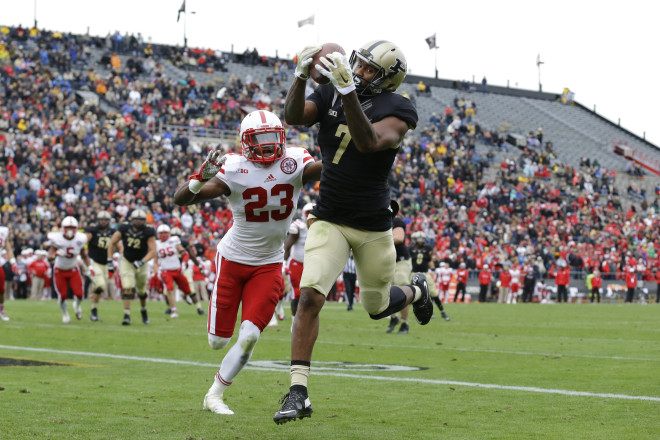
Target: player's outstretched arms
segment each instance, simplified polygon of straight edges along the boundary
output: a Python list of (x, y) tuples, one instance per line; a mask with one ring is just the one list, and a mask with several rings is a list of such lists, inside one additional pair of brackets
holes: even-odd
[(174, 201), (177, 205), (182, 206), (198, 203), (224, 195), (228, 195), (230, 192), (229, 188), (219, 179), (215, 177), (224, 164), (227, 158), (221, 150), (215, 150), (210, 152), (205, 161), (197, 172), (190, 177), (178, 187), (174, 195)]

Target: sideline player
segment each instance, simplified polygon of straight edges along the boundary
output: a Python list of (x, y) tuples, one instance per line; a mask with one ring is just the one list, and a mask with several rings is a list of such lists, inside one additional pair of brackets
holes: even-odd
[(97, 225), (87, 228), (85, 232), (88, 240), (88, 254), (92, 262), (91, 272), (92, 278), (92, 282), (90, 298), (91, 306), (90, 321), (100, 321), (97, 310), (100, 299), (103, 294), (109, 296), (109, 283), (108, 262), (109, 262), (107, 249), (114, 231), (110, 227), (111, 214), (106, 211), (100, 211), (97, 215)]
[(271, 112), (260, 110), (249, 113), (242, 121), (240, 128), (241, 154), (223, 154), (219, 151), (212, 151), (197, 173), (179, 186), (174, 196), (175, 203), (182, 206), (199, 203), (221, 196), (227, 197), (231, 206), (234, 223), (218, 245), (215, 264), (217, 275), (210, 301), (207, 330), (209, 346), (216, 350), (226, 348), (233, 335), (239, 306), (242, 306), (241, 322), (237, 341), (227, 352), (204, 399), (203, 408), (217, 414), (234, 414), (223, 401), (224, 392), (247, 363), (261, 334), (273, 315), (282, 283), (283, 247), (286, 234), (295, 213), (296, 204), (303, 184), (319, 179), (321, 167), (306, 150), (299, 148), (287, 148), (285, 131), (279, 118)]
[(291, 224), (284, 246), (284, 260), (288, 267), (289, 280), (293, 291), (293, 297), (291, 301), (292, 325), (294, 321), (300, 295), (300, 280), (302, 275), (304, 264), (304, 248), (308, 229), (306, 224), (308, 216), (314, 205), (313, 203), (306, 203), (302, 209), (302, 218), (294, 220)]
[[(4, 249), (6, 252), (6, 258), (13, 267), (16, 263), (13, 251), (9, 238), (10, 234), (9, 228), (5, 226), (0, 226), (0, 249)], [(11, 319), (5, 314), (4, 304), (6, 287), (4, 270), (0, 266), (0, 319), (3, 321), (8, 321)]]
[[(395, 276), (392, 282), (398, 285), (403, 285), (410, 282), (412, 277), (413, 269), (410, 250), (405, 245), (405, 229), (406, 225), (404, 219), (397, 215), (393, 220), (393, 226), (392, 230), (396, 253), (396, 265)], [(409, 305), (400, 311), (401, 318), (399, 319), (396, 313), (390, 316), (390, 322), (386, 330), (387, 333), (391, 333), (399, 322), (402, 322), (397, 334), (405, 334), (409, 333), (409, 326), (408, 322), (409, 310)]]
[(68, 324), (70, 320), (66, 302), (69, 287), (74, 295), (74, 312), (77, 319), (82, 319), (82, 303), (84, 291), (84, 283), (78, 262), (78, 255), (82, 258), (86, 268), (90, 269), (90, 260), (84, 247), (87, 242), (87, 235), (78, 231), (78, 222), (73, 216), (66, 216), (61, 223), (61, 231), (48, 233), (49, 252), (48, 256), (49, 262), (54, 260), (53, 271), (53, 286), (57, 295), (59, 304), (62, 314), (62, 322)]
[[(157, 255), (154, 265), (154, 270), (158, 275), (164, 286), (169, 306), (166, 314), (170, 313), (170, 318), (175, 319), (179, 317), (176, 305), (176, 299), (175, 284), (182, 291), (185, 296), (190, 296), (190, 299), (195, 306), (199, 315), (204, 315), (204, 311), (201, 306), (196, 294), (192, 293), (189, 283), (183, 272), (184, 268), (181, 261), (181, 255), (186, 253), (178, 236), (171, 235), (169, 226), (163, 224), (157, 227), (158, 240), (156, 241)], [(195, 263), (200, 264), (194, 259)]]
[(146, 212), (141, 209), (134, 209), (130, 215), (130, 223), (122, 223), (111, 237), (107, 252), (108, 270), (115, 270), (112, 261), (114, 250), (118, 247), (120, 240), (123, 247), (123, 252), (119, 264), (119, 269), (122, 288), (121, 293), (123, 301), (124, 313), (122, 325), (131, 325), (130, 309), (132, 300), (137, 293), (141, 306), (141, 316), (144, 324), (150, 324), (146, 308), (147, 294), (148, 268), (146, 263), (156, 256), (155, 229), (146, 225)]

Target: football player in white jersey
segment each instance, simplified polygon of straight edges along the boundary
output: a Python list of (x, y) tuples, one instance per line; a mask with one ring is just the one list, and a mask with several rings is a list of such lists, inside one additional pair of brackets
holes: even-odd
[[(0, 249), (5, 249), (6, 253), (5, 258), (13, 265), (15, 265), (16, 261), (9, 238), (10, 234), (8, 227), (4, 226), (0, 226)], [(6, 314), (4, 309), (5, 285), (5, 276), (4, 271), (0, 266), (0, 320), (5, 321), (9, 321), (9, 318)]]
[(87, 234), (78, 231), (78, 222), (74, 217), (68, 216), (62, 220), (60, 232), (52, 232), (48, 233), (49, 249), (48, 260), (54, 260), (53, 273), (53, 285), (58, 297), (58, 303), (62, 312), (62, 322), (66, 324), (70, 322), (66, 301), (69, 287), (74, 295), (74, 309), (75, 315), (78, 320), (82, 319), (82, 306), (84, 281), (78, 263), (78, 256), (81, 256), (87, 269), (91, 264), (84, 246), (87, 242)]
[(304, 262), (304, 248), (307, 235), (307, 227), (306, 223), (309, 213), (315, 205), (312, 203), (307, 203), (302, 209), (302, 219), (297, 219), (292, 222), (288, 232), (288, 235), (284, 245), (284, 260), (288, 267), (289, 280), (293, 291), (293, 299), (291, 300), (292, 326), (295, 316), (300, 295), (300, 282), (302, 274)]
[(183, 272), (184, 268), (181, 262), (181, 255), (186, 253), (178, 236), (170, 235), (170, 227), (164, 224), (157, 227), (157, 234), (156, 247), (157, 251), (154, 266), (154, 270), (158, 275), (164, 286), (169, 306), (166, 312), (173, 319), (178, 318), (178, 312), (176, 306), (176, 300), (175, 283), (185, 296), (190, 296), (197, 309), (199, 315), (205, 314), (196, 295), (192, 293), (189, 283)]
[(260, 110), (249, 113), (243, 120), (240, 127), (241, 154), (224, 154), (217, 150), (210, 153), (198, 172), (180, 185), (174, 195), (174, 203), (183, 206), (202, 202), (225, 195), (231, 204), (234, 224), (218, 244), (215, 264), (217, 275), (210, 301), (207, 330), (209, 346), (214, 349), (221, 349), (227, 346), (233, 334), (239, 306), (242, 302), (241, 323), (237, 341), (226, 354), (211, 386), (204, 399), (204, 408), (218, 414), (234, 414), (223, 401), (223, 392), (248, 362), (261, 333), (271, 319), (277, 303), (282, 282), (283, 246), (303, 184), (319, 180), (322, 164), (316, 163), (308, 152), (301, 148), (287, 148), (285, 131), (279, 118), (271, 112)]

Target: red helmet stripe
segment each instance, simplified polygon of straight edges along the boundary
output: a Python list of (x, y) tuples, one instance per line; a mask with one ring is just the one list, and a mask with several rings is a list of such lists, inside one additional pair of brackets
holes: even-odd
[(264, 125), (267, 121), (266, 116), (264, 112), (265, 111), (261, 111), (259, 112), (261, 119), (262, 123), (264, 123)]

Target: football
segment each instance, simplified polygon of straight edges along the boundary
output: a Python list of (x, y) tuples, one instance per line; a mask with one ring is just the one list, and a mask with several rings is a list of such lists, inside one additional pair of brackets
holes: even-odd
[(323, 67), (323, 64), (318, 60), (322, 57), (334, 52), (339, 52), (345, 55), (344, 49), (339, 45), (335, 43), (324, 43), (320, 51), (313, 55), (311, 64), (310, 65), (310, 76), (316, 83), (321, 84), (327, 84), (331, 81), (317, 71), (315, 66), (318, 64)]

